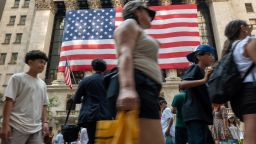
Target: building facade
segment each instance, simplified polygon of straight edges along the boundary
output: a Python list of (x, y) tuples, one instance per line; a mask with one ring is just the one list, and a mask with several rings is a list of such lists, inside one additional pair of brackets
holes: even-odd
[[(129, 0), (44, 0), (8, 0), (5, 4), (3, 11), (2, 19), (0, 23), (0, 95), (3, 94), (4, 90), (11, 75), (15, 73), (25, 71), (27, 67), (24, 62), (24, 56), (26, 52), (35, 49), (41, 50), (48, 54), (50, 60), (45, 71), (40, 76), (48, 85), (48, 92), (51, 104), (51, 114), (56, 120), (51, 124), (61, 123), (66, 114), (66, 107), (68, 104), (68, 98), (75, 92), (70, 90), (63, 84), (63, 74), (57, 72), (57, 67), (59, 59), (60, 49), (64, 28), (65, 10), (89, 9), (115, 7), (119, 7)], [(196, 3), (198, 6), (198, 20), (201, 39), (201, 43), (215, 46), (219, 57), (225, 40), (224, 31), (226, 24), (233, 19), (241, 19), (245, 20), (256, 27), (256, 0), (147, 0), (148, 5), (164, 5), (177, 4)], [(163, 84), (163, 94), (170, 103), (173, 97), (178, 91), (179, 77), (183, 70), (168, 70), (164, 72), (166, 76), (166, 80)], [(84, 76), (84, 72), (77, 72), (74, 76), (79, 79)], [(74, 121), (78, 111), (73, 111), (73, 119)], [(74, 109), (78, 110), (79, 106)]]
[(0, 22), (2, 17), (2, 16), (5, 4), (6, 0), (1, 0), (0, 3)]

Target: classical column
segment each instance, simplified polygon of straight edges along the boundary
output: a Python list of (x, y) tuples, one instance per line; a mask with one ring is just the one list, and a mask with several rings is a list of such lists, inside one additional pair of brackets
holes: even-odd
[(90, 0), (86, 1), (88, 2), (90, 8), (92, 9), (96, 9), (101, 8), (101, 1), (99, 0)]
[(65, 3), (66, 10), (75, 10), (79, 9), (79, 6), (77, 0), (64, 0), (64, 5)]
[[(28, 51), (37, 49), (43, 51), (47, 54), (49, 54), (50, 45), (52, 33), (53, 26), (54, 22), (54, 18), (56, 10), (53, 0), (35, 0), (35, 12), (31, 29), (31, 33), (27, 50)], [(45, 77), (45, 70), (44, 72), (40, 74), (40, 76), (43, 80)], [(25, 70), (27, 70), (28, 69), (27, 65), (24, 69)]]
[(161, 0), (161, 5), (170, 5), (172, 3), (171, 0)]

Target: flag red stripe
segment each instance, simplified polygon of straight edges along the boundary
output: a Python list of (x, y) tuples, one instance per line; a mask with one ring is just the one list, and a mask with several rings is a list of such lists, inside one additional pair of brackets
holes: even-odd
[(184, 46), (197, 46), (201, 43), (197, 41), (185, 41), (183, 42), (174, 42), (170, 43), (160, 44), (160, 47), (163, 48), (179, 47)]
[[(90, 65), (72, 65), (71, 64), (70, 69), (72, 69), (72, 71), (91, 71), (91, 69), (92, 69)], [(65, 66), (59, 66), (58, 69), (58, 71), (64, 71), (65, 70)], [(111, 70), (113, 68), (117, 66), (115, 65), (108, 65), (107, 70)]]
[(80, 49), (106, 49), (113, 48), (114, 50), (115, 46), (112, 44), (82, 44), (80, 45), (73, 45), (61, 47), (61, 51), (73, 50)]
[(197, 6), (194, 4), (185, 4), (181, 5), (174, 5), (160, 6), (154, 6), (148, 7), (151, 9), (157, 11), (172, 10), (188, 9), (197, 9)]
[(160, 64), (160, 67), (163, 69), (185, 69), (189, 67), (190, 63), (188, 62), (183, 63), (179, 62), (181, 63), (177, 63), (165, 64)]
[(198, 24), (196, 23), (180, 22), (176, 23), (165, 24), (159, 25), (153, 25), (152, 24), (151, 29), (164, 29), (168, 28), (183, 27), (198, 27)]
[[(197, 18), (197, 14), (170, 14), (168, 15), (156, 15), (154, 20), (162, 20), (176, 18)], [(123, 18), (121, 17), (116, 17), (115, 20), (118, 21), (123, 21)]]
[(149, 35), (155, 38), (170, 38), (174, 37), (187, 36), (199, 36), (200, 35), (199, 32), (175, 32), (171, 33), (159, 34), (151, 34)]

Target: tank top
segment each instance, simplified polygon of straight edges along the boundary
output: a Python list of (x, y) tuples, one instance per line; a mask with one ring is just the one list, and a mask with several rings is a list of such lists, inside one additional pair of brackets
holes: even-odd
[[(160, 68), (158, 64), (158, 59), (159, 43), (153, 38), (146, 34), (145, 33), (144, 31), (141, 31), (136, 42), (135, 47), (133, 53), (133, 64), (134, 68), (141, 71), (148, 76), (153, 80), (158, 83), (161, 84), (162, 82), (162, 77)], [(121, 50), (117, 48), (118, 52), (119, 51)]]
[[(249, 36), (239, 42), (236, 46), (233, 53), (234, 57), (234, 59), (242, 76), (245, 75), (246, 72), (252, 64), (253, 63), (252, 59), (243, 55), (245, 50), (245, 46), (248, 42), (249, 44), (250, 39), (255, 39), (255, 37), (249, 37)], [(254, 82), (256, 77), (256, 67), (255, 65), (252, 71), (247, 75), (244, 81), (244, 83), (250, 82)], [(239, 41), (237, 41), (233, 43), (232, 48), (234, 48), (234, 45)]]

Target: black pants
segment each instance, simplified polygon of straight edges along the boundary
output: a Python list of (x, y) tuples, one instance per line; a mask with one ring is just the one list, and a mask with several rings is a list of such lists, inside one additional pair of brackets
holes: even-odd
[(212, 135), (209, 129), (207, 124), (202, 121), (196, 120), (187, 122), (186, 123), (188, 135), (188, 143), (191, 144), (213, 144), (215, 143), (213, 139)]
[(180, 127), (175, 127), (175, 144), (186, 144), (188, 142), (187, 129), (188, 128)]
[(86, 124), (87, 132), (89, 140), (88, 144), (94, 144), (96, 129), (96, 121), (94, 122), (89, 122)]

